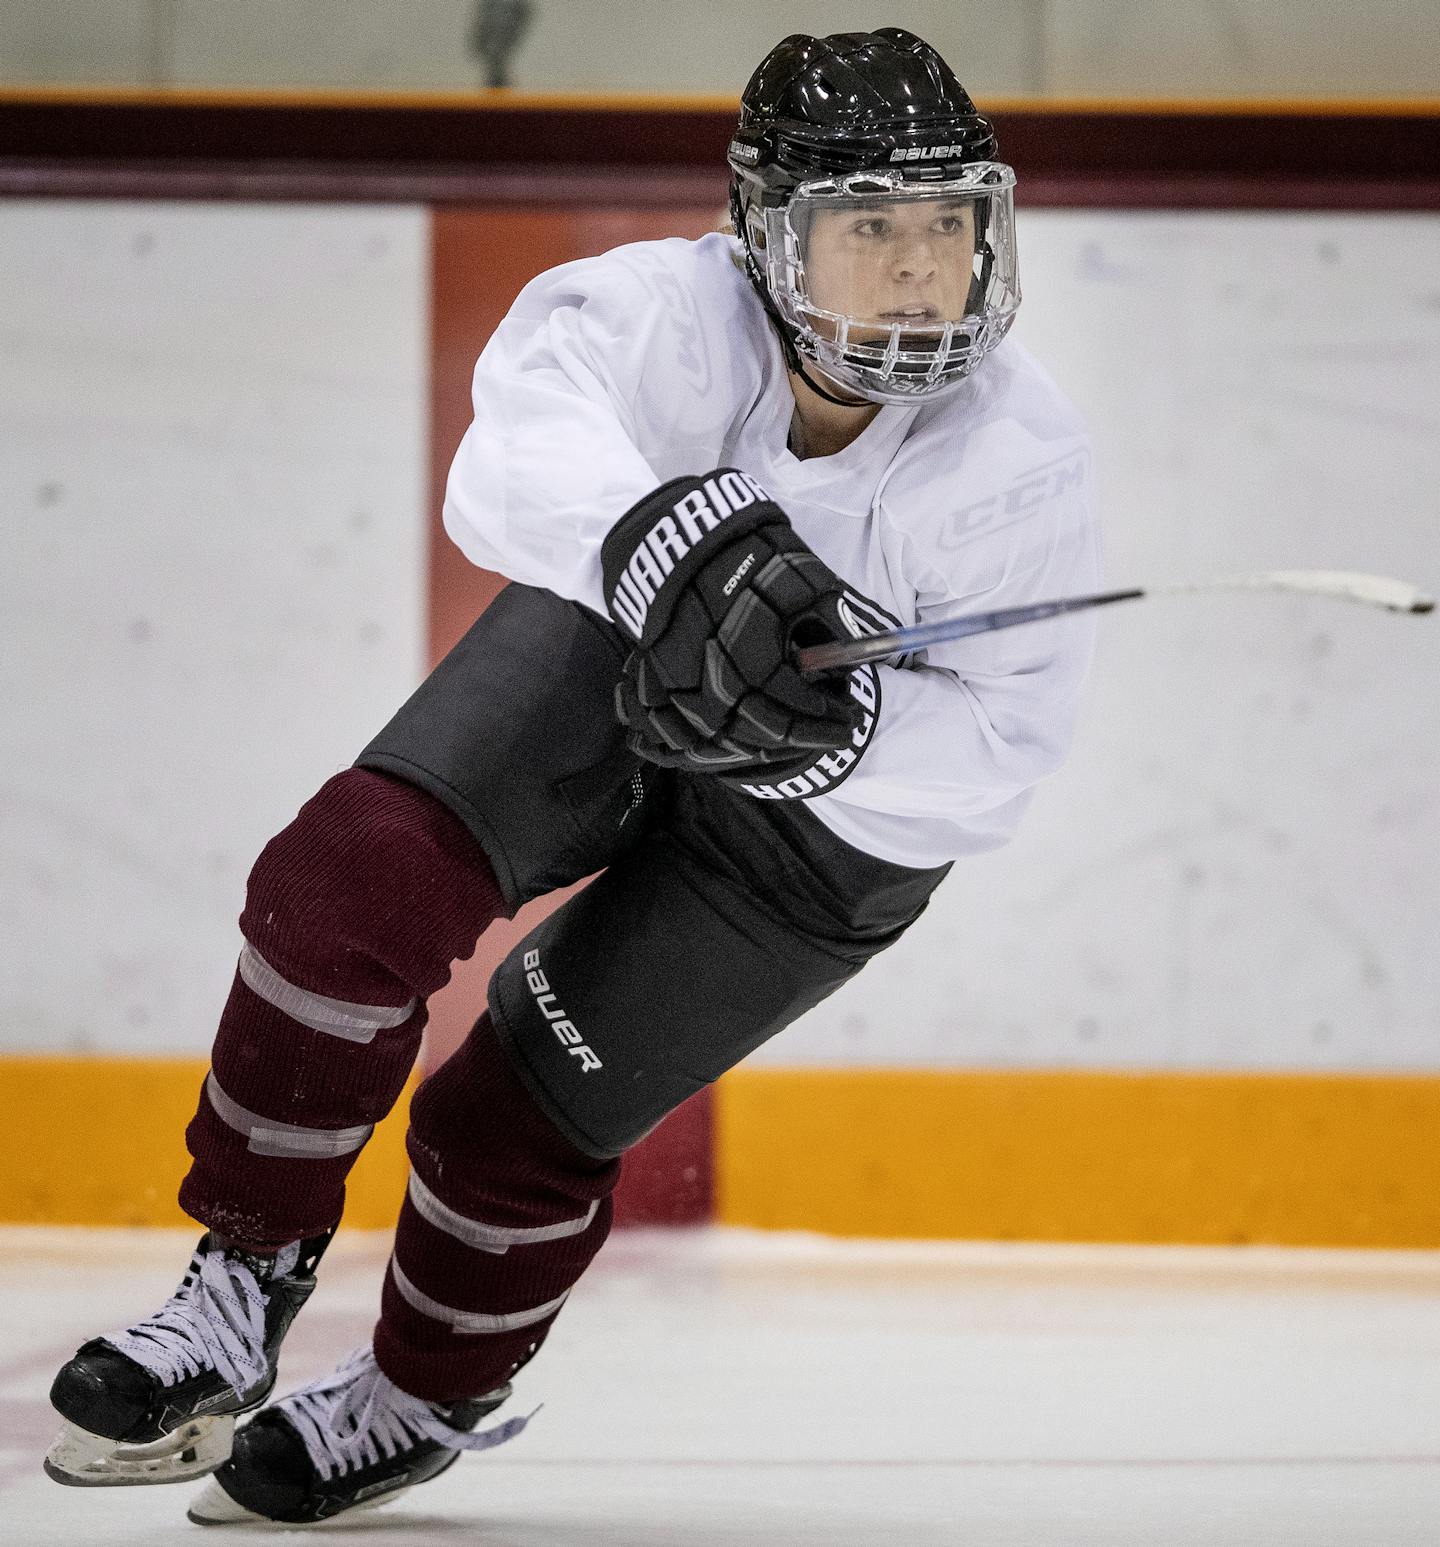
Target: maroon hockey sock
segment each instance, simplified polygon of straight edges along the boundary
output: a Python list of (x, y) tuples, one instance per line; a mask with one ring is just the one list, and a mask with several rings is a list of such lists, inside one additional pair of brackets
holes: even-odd
[(456, 1053), (419, 1088), (412, 1105), (407, 1145), (413, 1168), (386, 1279), (373, 1349), (381, 1369), (400, 1389), (426, 1400), (445, 1401), (487, 1393), (503, 1383), (544, 1338), (564, 1299), (608, 1235), (620, 1162), (596, 1160), (576, 1150), (541, 1112), (512, 1069), (487, 1014)]
[(241, 928), (246, 942), (212, 1052), (212, 1067), (186, 1138), (194, 1163), (181, 1186), (180, 1203), (191, 1216), (250, 1247), (269, 1248), (328, 1229), (341, 1217), (346, 1177), (373, 1124), (391, 1110), (418, 1053), (427, 997), (447, 982), (453, 960), (470, 955), (481, 932), (505, 907), (491, 867), (471, 834), (447, 808), (418, 788), (373, 772), (352, 769), (330, 779), (262, 853), (251, 874)]

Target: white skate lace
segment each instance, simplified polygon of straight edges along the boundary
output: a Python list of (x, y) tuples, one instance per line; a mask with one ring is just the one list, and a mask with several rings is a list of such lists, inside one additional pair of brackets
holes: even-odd
[[(268, 1377), (264, 1319), (266, 1303), (255, 1276), (245, 1262), (215, 1249), (196, 1253), (181, 1287), (156, 1314), (128, 1329), (105, 1335), (104, 1341), (157, 1376), (167, 1387), (210, 1366), (239, 1396)], [(284, 1248), (276, 1260), (276, 1277), (289, 1270), (298, 1258), (298, 1245)]]
[(503, 1444), (520, 1433), (535, 1414), (512, 1418), (489, 1430), (473, 1433), (453, 1427), (438, 1414), (433, 1405), (400, 1390), (380, 1371), (369, 1346), (355, 1350), (335, 1372), (287, 1396), (277, 1405), (299, 1434), (319, 1475), (324, 1479), (392, 1456), (426, 1438), (454, 1450), (481, 1451)]

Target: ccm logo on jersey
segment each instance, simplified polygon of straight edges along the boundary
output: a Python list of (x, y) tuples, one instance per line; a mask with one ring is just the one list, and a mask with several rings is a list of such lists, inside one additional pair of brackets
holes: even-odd
[(585, 1044), (581, 1034), (558, 1005), (557, 1000), (540, 965), (540, 952), (532, 948), (524, 954), (523, 965), (526, 971), (526, 981), (539, 1009), (549, 1023), (557, 1039), (569, 1054), (580, 1059), (582, 1072), (601, 1069), (602, 1062), (589, 1046)]
[(637, 640), (642, 636), (648, 610), (659, 589), (681, 559), (710, 532), (736, 512), (770, 496), (752, 476), (738, 471), (726, 471), (688, 492), (672, 506), (673, 514), (662, 516), (642, 538), (616, 584), (611, 599), (611, 615), (631, 629)]
[(942, 146), (898, 148), (891, 153), (890, 159), (892, 163), (902, 162), (959, 158), (964, 155), (964, 148), (959, 146), (943, 145)]
[(1086, 486), (1090, 470), (1090, 454), (1086, 447), (1021, 474), (1006, 490), (962, 507), (949, 516), (937, 535), (937, 545), (943, 551), (955, 551), (982, 529), (994, 532), (1041, 513), (1057, 520), (1064, 509), (1051, 503)]

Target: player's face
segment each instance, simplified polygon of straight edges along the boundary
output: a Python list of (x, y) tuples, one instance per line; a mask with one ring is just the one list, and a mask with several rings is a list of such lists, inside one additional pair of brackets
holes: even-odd
[[(880, 334), (896, 322), (911, 326), (962, 320), (970, 296), (976, 247), (974, 207), (968, 199), (874, 199), (815, 211), (804, 249), (808, 299), (818, 309), (879, 325), (864, 331)], [(851, 330), (853, 340), (865, 337), (861, 330)]]

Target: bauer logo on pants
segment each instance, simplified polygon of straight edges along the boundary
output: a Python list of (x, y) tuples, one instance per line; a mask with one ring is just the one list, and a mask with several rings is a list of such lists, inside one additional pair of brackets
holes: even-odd
[(557, 999), (540, 964), (540, 954), (537, 948), (525, 952), (523, 959), (527, 984), (537, 1005), (557, 1039), (569, 1054), (580, 1059), (582, 1072), (602, 1069), (602, 1061), (584, 1041), (581, 1034), (557, 1003)]

